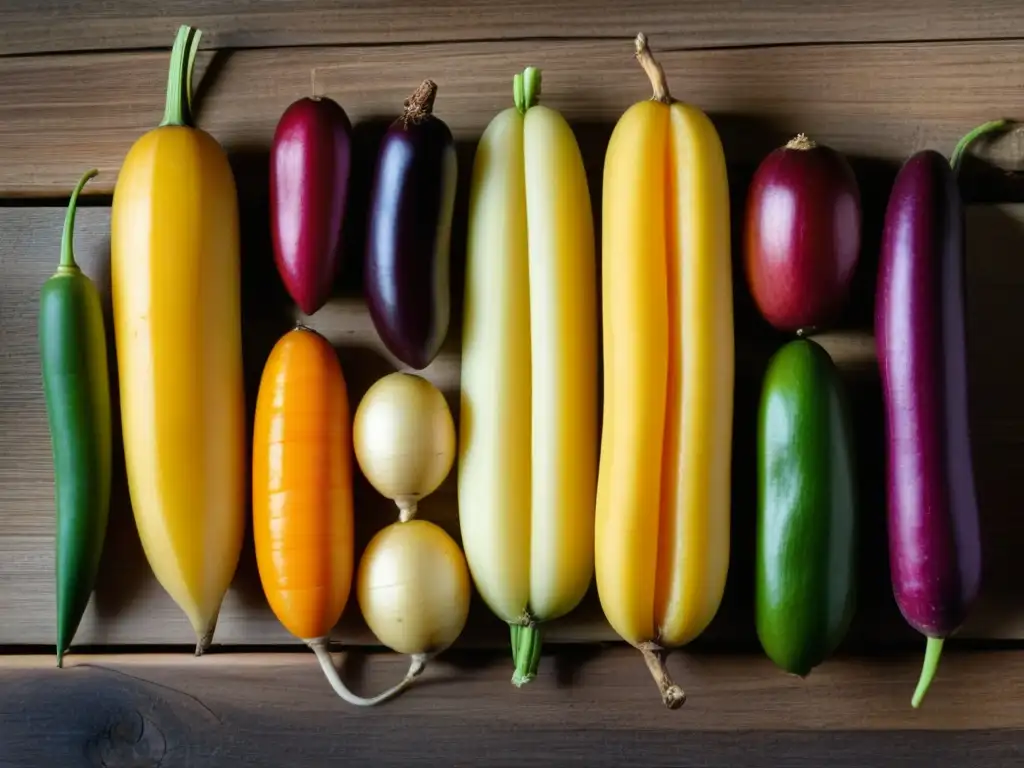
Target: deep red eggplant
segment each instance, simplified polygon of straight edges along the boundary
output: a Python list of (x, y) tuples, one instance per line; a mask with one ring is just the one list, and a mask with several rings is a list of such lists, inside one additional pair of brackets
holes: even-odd
[(352, 127), (348, 117), (340, 105), (325, 96), (299, 99), (289, 106), (280, 119), (274, 135), (270, 156), (270, 211), (273, 247), (276, 266), (288, 292), (304, 314), (311, 315), (323, 306), (329, 297), (341, 260), (341, 233), (347, 199), (351, 160)]
[(449, 244), (457, 178), (457, 164), (453, 138), (447, 125), (431, 113), (437, 86), (428, 80), (406, 101), (404, 114), (392, 124), (382, 140), (370, 202), (364, 286), (372, 321), (386, 347), (395, 357), (414, 369), (423, 369), (435, 358), (448, 332), (450, 312), (449, 277)]
[(965, 323), (963, 210), (956, 179), (946, 158), (928, 149), (912, 156), (899, 171), (888, 203), (883, 234), (875, 322), (885, 408), (886, 429), (889, 556), (894, 595), (905, 620), (928, 638), (924, 668), (911, 704), (918, 707), (935, 673), (944, 639), (959, 629), (979, 589), (982, 557), (969, 434)]
[(771, 152), (758, 167), (748, 191), (745, 234), (745, 269), (749, 288), (762, 315), (780, 331), (807, 331), (823, 328), (837, 319), (847, 300), (860, 249), (861, 215), (859, 191), (855, 175), (843, 155), (800, 134), (786, 145)]

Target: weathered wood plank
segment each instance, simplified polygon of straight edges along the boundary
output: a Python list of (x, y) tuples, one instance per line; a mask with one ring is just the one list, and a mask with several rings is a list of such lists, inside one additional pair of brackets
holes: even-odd
[(60, 0), (7, 0), (0, 9), (0, 55), (87, 50), (108, 50), (167, 46), (177, 24), (188, 23), (204, 29), (207, 47), (226, 48), (311, 45), (333, 45), (538, 38), (627, 37), (643, 29), (663, 37), (665, 47), (694, 48), (797, 43), (985, 39), (1024, 35), (1024, 9), (1014, 0), (993, 0), (974, 4), (945, 0), (915, 0), (902, 3), (864, 0), (824, 4), (808, 0), (768, 0), (756, 3), (734, 0), (712, 3), (702, 0), (651, 0), (639, 2), (569, 0), (555, 4), (537, 0), (496, 3), (489, 0), (459, 0), (426, 4), (405, 0), (363, 0), (329, 3), (318, 0), (248, 0), (241, 9), (235, 0), (166, 0), (157, 7), (145, 0), (117, 0), (100, 3), (67, 3)]
[[(335, 697), (311, 652), (211, 654), (197, 659), (188, 653), (71, 655), (61, 671), (46, 656), (0, 656), (0, 713), (8, 713), (31, 692), (10, 684), (16, 679), (33, 680), (42, 695), (59, 701), (59, 687), (74, 688), (91, 679), (95, 690), (132, 686), (136, 694), (192, 696), (199, 701), (181, 708), (180, 716), (198, 715), (199, 706), (223, 722), (231, 719), (232, 710), (253, 713), (262, 708), (272, 689), (275, 714), (298, 720), (317, 716), (364, 721), (434, 714), (440, 719), (478, 721), (511, 719), (522, 727), (541, 727), (558, 717), (564, 726), (581, 725), (618, 730), (677, 728), (699, 731), (818, 730), (933, 730), (1024, 729), (1024, 713), (1018, 698), (1024, 691), (1024, 662), (1017, 652), (953, 650), (946, 655), (923, 707), (914, 711), (909, 702), (920, 671), (920, 653), (860, 657), (836, 656), (802, 679), (782, 672), (761, 655), (677, 652), (668, 659), (673, 677), (687, 692), (687, 701), (679, 711), (665, 710), (639, 652), (623, 645), (594, 648), (568, 645), (544, 655), (536, 680), (518, 691), (509, 683), (511, 659), (494, 652), (447, 652), (431, 662), (423, 676), (402, 695), (372, 710), (358, 710)], [(404, 676), (409, 658), (389, 653), (338, 650), (335, 657), (344, 680), (363, 695), (385, 689)]]
[[(52, 474), (36, 344), (36, 299), (39, 287), (54, 268), (64, 212), (58, 208), (9, 208), (0, 210), (0, 453), (0, 602), (0, 645), (52, 643), (53, 607), (52, 539), (53, 525)], [(1009, 351), (1024, 347), (1024, 331), (1015, 319), (1024, 277), (1024, 206), (972, 207), (968, 219), (971, 365), (975, 456), (987, 556), (983, 597), (962, 634), (969, 637), (1024, 638), (1024, 600), (1017, 581), (1017, 543), (1024, 535), (1019, 509), (1024, 505), (1024, 491), (1018, 479), (1024, 470), (1024, 369)], [(850, 379), (856, 418), (864, 502), (861, 603), (849, 645), (859, 648), (885, 642), (919, 644), (919, 638), (902, 624), (892, 602), (887, 578), (881, 463), (883, 452), (881, 414), (868, 297), (855, 315), (868, 321), (818, 337)], [(132, 520), (121, 457), (117, 455), (111, 525), (96, 594), (77, 637), (81, 645), (189, 643), (192, 633), (182, 614), (156, 584), (145, 561)], [(704, 642), (754, 644), (751, 604), (754, 483), (753, 427), (763, 367), (780, 341), (747, 314), (738, 314), (738, 341), (732, 566), (724, 605)], [(278, 336), (294, 322), (269, 256), (264, 212), (247, 207), (244, 214), (244, 336), (250, 412), (264, 359)], [(381, 344), (353, 287), (343, 279), (336, 297), (309, 322), (334, 342), (345, 369), (353, 404), (378, 377), (398, 367)], [(225, 604), (215, 640), (225, 644), (267, 644), (292, 642), (265, 605), (249, 542)], [(84, 268), (108, 296), (108, 210), (88, 207), (78, 214), (77, 254)], [(614, 639), (592, 593), (578, 611), (550, 628), (550, 641), (596, 641)], [(395, 512), (356, 473), (357, 535), (359, 549)], [(458, 328), (454, 328), (443, 355), (424, 373), (447, 393), (454, 410), (458, 404)], [(508, 636), (482, 605), (475, 605), (462, 646), (504, 646)], [(459, 536), (453, 477), (422, 504), (422, 514)], [(373, 643), (352, 602), (335, 635), (350, 643)], [(863, 283), (874, 284), (873, 260), (865, 255)], [(750, 301), (737, 271), (737, 307)], [(866, 222), (868, 244), (881, 224), (875, 216)]]
[[(571, 647), (543, 659), (537, 680), (517, 692), (509, 683), (509, 662), (503, 655), (445, 654), (416, 685), (398, 698), (372, 710), (357, 710), (334, 697), (311, 654), (206, 656), (202, 659), (166, 655), (69, 657), (69, 669), (53, 670), (49, 659), (0, 656), (0, 765), (121, 766), (319, 766), (342, 759), (346, 765), (559, 765), (616, 766), (631, 762), (653, 765), (840, 767), (966, 765), (1017, 766), (1024, 743), (1024, 712), (1017, 702), (1024, 691), (1024, 669), (1019, 654), (1008, 652), (948, 653), (923, 709), (913, 710), (908, 703), (921, 660), (916, 656), (832, 660), (803, 680), (781, 673), (759, 656), (676, 655), (670, 660), (676, 678), (688, 688), (688, 701), (681, 710), (665, 711), (638, 653), (628, 648), (593, 650)], [(361, 693), (382, 690), (402, 676), (406, 662), (393, 655), (345, 655), (341, 672)]]
[[(947, 44), (813, 46), (705, 51), (665, 51), (654, 29), (651, 43), (658, 49), (676, 95), (702, 105), (717, 122), (730, 163), (751, 165), (799, 130), (883, 171), (924, 146), (949, 152), (959, 137), (979, 122), (1024, 111), (1024, 41)], [(450, 125), (461, 147), (460, 160), (468, 166), (479, 134), (497, 111), (511, 105), (511, 76), (525, 64), (534, 64), (544, 69), (544, 102), (563, 111), (577, 132), (592, 175), (598, 174), (613, 124), (626, 107), (650, 93), (646, 81), (633, 59), (630, 38), (605, 41), (550, 41), (340, 48), (267, 49), (200, 54), (199, 121), (233, 153), (250, 153), (253, 163), (263, 163), (277, 120), (290, 101), (310, 93), (314, 69), (316, 92), (336, 98), (359, 123), (391, 120), (421, 77), (433, 77), (440, 85), (436, 111)], [(167, 51), (0, 58), (0, 196), (66, 195), (83, 168), (98, 167), (102, 175), (85, 190), (89, 195), (111, 191), (125, 153), (137, 137), (160, 122), (166, 81)], [(997, 162), (1020, 159), (1024, 136), (1015, 134), (994, 144)]]

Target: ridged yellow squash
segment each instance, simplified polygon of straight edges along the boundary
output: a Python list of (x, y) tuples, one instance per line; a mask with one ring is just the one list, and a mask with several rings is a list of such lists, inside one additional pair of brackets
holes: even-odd
[(593, 533), (597, 464), (597, 306), (593, 222), (585, 173), (574, 134), (559, 112), (535, 104), (540, 72), (531, 68), (516, 80), (516, 106), (497, 114), (483, 134), (475, 157), (470, 204), (463, 333), (458, 490), (463, 545), (476, 587), (491, 610), (511, 626), (516, 685), (529, 681), (536, 673), (541, 644), (537, 625), (570, 612), (584, 596), (593, 574)]
[(697, 108), (671, 99), (662, 72), (639, 35), (636, 54), (655, 87), (654, 98), (629, 107), (615, 127), (606, 155), (603, 208), (603, 272), (604, 412), (597, 501), (595, 564), (600, 603), (612, 627), (626, 640), (643, 651), (668, 707), (683, 704), (683, 691), (671, 682), (664, 665), (664, 650), (686, 644), (700, 634), (714, 617), (723, 594), (729, 561), (731, 440), (734, 378), (734, 352), (728, 187), (722, 144), (709, 118)]
[(113, 197), (111, 255), (113, 310), (126, 467), (132, 505), (144, 552), (159, 582), (186, 614), (198, 638), (197, 654), (210, 644), (221, 602), (237, 566), (245, 523), (245, 422), (241, 338), (239, 232), (235, 184), (225, 153), (210, 135), (189, 125), (190, 74), (199, 32), (182, 26), (174, 45), (164, 122), (132, 145), (120, 172)]

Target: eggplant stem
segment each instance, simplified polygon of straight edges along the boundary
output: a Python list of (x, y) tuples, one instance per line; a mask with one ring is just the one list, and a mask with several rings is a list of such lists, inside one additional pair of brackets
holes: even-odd
[(674, 683), (668, 671), (666, 663), (666, 653), (664, 649), (654, 643), (643, 643), (638, 647), (659, 689), (663, 702), (668, 709), (678, 709), (685, 701), (685, 694), (682, 688)]
[(961, 138), (956, 145), (950, 157), (950, 163), (955, 175), (958, 174), (963, 158), (967, 150), (974, 141), (983, 136), (1006, 128), (1011, 123), (1004, 118), (984, 123), (973, 129)]
[(339, 675), (327, 646), (329, 640), (325, 637), (304, 641), (314, 652), (328, 681), (338, 696), (348, 703), (358, 706), (367, 707), (373, 706), (388, 700), (405, 690), (424, 670), (429, 656), (425, 654), (413, 654), (410, 658), (410, 665), (404, 678), (398, 683), (377, 696), (366, 698), (356, 695), (344, 684)]
[(66, 270), (77, 268), (73, 251), (73, 240), (75, 221), (79, 196), (86, 183), (98, 174), (98, 170), (90, 169), (81, 177), (73, 191), (68, 204), (62, 235), (59, 267)]
[(912, 707), (916, 709), (920, 706), (935, 676), (942, 652), (944, 642), (943, 638), (928, 637), (927, 641), (925, 657), (922, 670), (917, 687), (912, 698)]
[(805, 134), (803, 133), (799, 133), (785, 145), (786, 149), (805, 151), (817, 147), (816, 143)]
[(671, 104), (674, 100), (669, 91), (665, 74), (663, 68), (650, 51), (645, 33), (640, 32), (635, 39), (635, 56), (650, 80), (653, 90), (652, 100), (667, 104)]
[(428, 79), (422, 82), (408, 99), (404, 103), (404, 111), (401, 118), (404, 125), (416, 124), (426, 119), (432, 115), (433, 107), (437, 91), (437, 84)]

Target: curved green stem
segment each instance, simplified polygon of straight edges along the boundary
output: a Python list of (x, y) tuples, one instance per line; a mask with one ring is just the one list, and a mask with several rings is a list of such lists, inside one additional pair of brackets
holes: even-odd
[(520, 687), (534, 679), (540, 662), (542, 643), (541, 633), (539, 627), (532, 625), (520, 626), (517, 634), (513, 629), (513, 637), (518, 634), (518, 642), (513, 652), (513, 656), (516, 664), (515, 670), (512, 680), (513, 685)]
[(975, 140), (985, 135), (1004, 129), (1010, 122), (1005, 119), (990, 121), (978, 126), (969, 132), (959, 140), (952, 153), (950, 159), (950, 163), (954, 173), (958, 173), (961, 162), (966, 151)]
[(191, 96), (192, 72), (201, 32), (183, 24), (179, 29), (172, 49), (167, 86), (164, 116), (160, 126), (190, 126), (192, 121), (191, 108)]
[(72, 193), (67, 209), (61, 243), (61, 249), (59, 267), (64, 268), (76, 268), (76, 264), (73, 251), (73, 235), (79, 195), (87, 182), (98, 174), (98, 170), (92, 168), (81, 177)]
[(912, 707), (918, 708), (927, 692), (935, 676), (941, 655), (944, 640), (940, 638), (929, 637), (927, 641), (925, 658), (920, 678), (912, 699)]
[(521, 114), (525, 114), (526, 109), (525, 104), (525, 95), (523, 77), (522, 73), (518, 73), (514, 75), (513, 81), (514, 103), (516, 108)]

